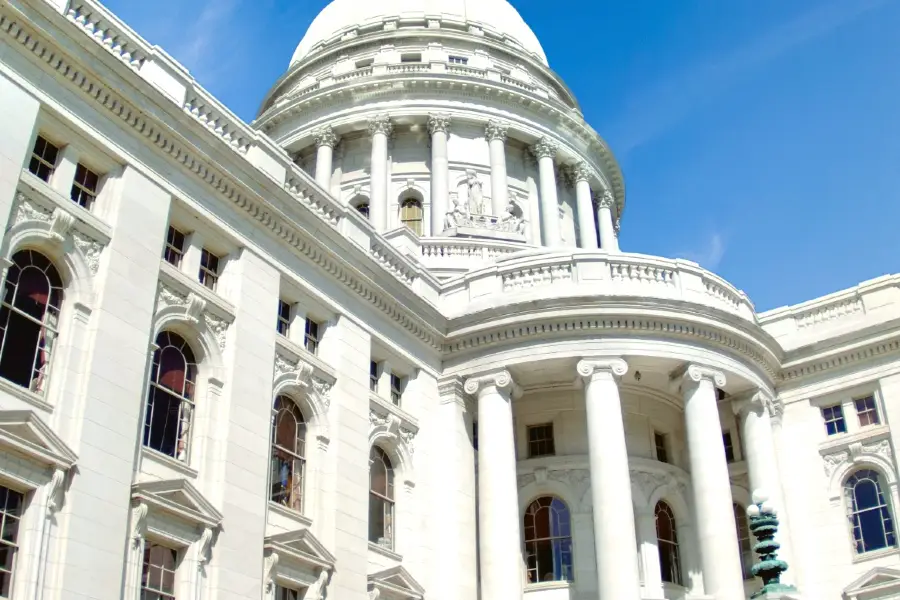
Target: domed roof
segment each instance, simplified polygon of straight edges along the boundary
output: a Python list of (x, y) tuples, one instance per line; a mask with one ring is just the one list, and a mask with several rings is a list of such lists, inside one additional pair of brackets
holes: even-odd
[(506, 0), (333, 0), (313, 21), (294, 54), (291, 64), (302, 61), (316, 45), (331, 39), (338, 33), (369, 23), (379, 23), (390, 17), (415, 18), (438, 18), (475, 24), (486, 30), (507, 36), (523, 47), (526, 51), (536, 54), (543, 63), (547, 64), (546, 56), (536, 36), (512, 5)]

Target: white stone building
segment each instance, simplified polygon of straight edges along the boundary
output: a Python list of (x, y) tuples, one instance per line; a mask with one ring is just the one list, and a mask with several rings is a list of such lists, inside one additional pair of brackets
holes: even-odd
[(252, 125), (242, 123), (160, 48), (152, 46), (94, 0), (1, 0), (0, 13), (0, 263), (4, 288), (0, 324), (0, 597), (18, 600), (296, 600), (581, 600), (742, 599), (759, 585), (746, 577), (750, 546), (745, 513), (754, 489), (765, 489), (784, 521), (778, 539), (800, 597), (816, 600), (900, 598), (900, 557), (893, 518), (900, 505), (896, 448), (900, 434), (900, 276), (883, 277), (800, 305), (758, 314), (743, 292), (694, 263), (619, 251), (617, 236), (626, 201), (622, 176), (607, 145), (583, 119), (574, 96), (551, 69), (535, 35), (505, 0), (335, 0), (313, 23)]

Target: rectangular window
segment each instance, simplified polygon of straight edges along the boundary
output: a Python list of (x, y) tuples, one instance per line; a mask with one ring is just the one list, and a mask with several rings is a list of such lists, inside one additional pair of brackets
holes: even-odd
[(70, 194), (71, 199), (76, 203), (85, 208), (90, 209), (96, 197), (100, 178), (98, 174), (80, 163), (77, 165), (75, 177)]
[(313, 354), (317, 354), (317, 352), (320, 340), (320, 324), (308, 318), (307, 317), (305, 327), (304, 346), (306, 350)]
[(148, 541), (144, 545), (143, 565), (141, 580), (141, 600), (175, 600), (175, 589), (177, 558), (177, 551)]
[(166, 245), (164, 251), (164, 259), (169, 263), (176, 267), (180, 266), (184, 251), (185, 235), (173, 227), (169, 225), (167, 236)]
[(39, 135), (36, 140), (29, 164), (29, 171), (44, 181), (48, 182), (56, 166), (60, 149), (43, 137)]
[(419, 53), (411, 53), (407, 54), (401, 54), (401, 63), (418, 63), (422, 62), (422, 55)]
[(275, 600), (301, 600), (301, 592), (297, 590), (281, 587), (283, 586), (275, 585)]
[(730, 430), (722, 433), (723, 444), (725, 449), (726, 460), (728, 463), (732, 463), (736, 461), (732, 436)]
[(370, 361), (370, 390), (377, 393), (378, 387), (378, 364), (374, 361)]
[(867, 397), (855, 400), (855, 404), (859, 420), (860, 426), (876, 425), (880, 423), (874, 396), (867, 396)]
[(219, 264), (220, 258), (204, 248), (201, 254), (201, 261), (199, 273), (199, 282), (211, 290), (215, 290), (219, 276)]
[(535, 425), (527, 427), (528, 435), (528, 440), (529, 458), (534, 458), (544, 456), (551, 456), (555, 454), (555, 448), (553, 430), (553, 423)]
[(449, 60), (450, 64), (467, 65), (468, 63), (468, 58), (460, 56), (454, 56), (450, 55)]
[(0, 486), (0, 533), (0, 571), (0, 597), (9, 599), (13, 582), (13, 576), (17, 560), (18, 547), (17, 540), (20, 522), (24, 508), (24, 496), (18, 492)]
[(395, 373), (391, 373), (390, 381), (391, 383), (391, 399), (392, 403), (398, 406), (400, 405), (402, 394), (402, 378)]
[(821, 409), (826, 428), (827, 433), (829, 436), (847, 432), (846, 423), (844, 418), (842, 406), (838, 404), (828, 407), (824, 407)]
[(292, 309), (290, 304), (284, 301), (279, 301), (279, 310), (277, 322), (277, 330), (280, 335), (287, 337), (289, 334)]
[(661, 462), (668, 463), (668, 455), (667, 451), (666, 438), (665, 434), (654, 432), (654, 442), (657, 460)]

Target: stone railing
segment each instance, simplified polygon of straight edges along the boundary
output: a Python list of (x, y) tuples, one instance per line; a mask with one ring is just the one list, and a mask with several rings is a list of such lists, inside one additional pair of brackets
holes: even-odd
[(226, 108), (201, 87), (193, 86), (189, 90), (184, 106), (184, 110), (202, 123), (235, 150), (242, 154), (246, 153), (258, 134), (247, 127), (239, 118)]
[(485, 267), (443, 284), (441, 305), (448, 314), (454, 315), (482, 304), (491, 306), (507, 302), (526, 301), (534, 296), (549, 299), (571, 296), (610, 297), (618, 296), (679, 301), (702, 305), (729, 313), (749, 321), (755, 321), (754, 307), (745, 294), (693, 262), (632, 254), (612, 254), (602, 251), (576, 250), (550, 253), (534, 250), (499, 258), (496, 265)]
[(420, 238), (420, 260), (423, 266), (439, 277), (459, 275), (490, 264), (514, 253), (529, 250), (520, 243), (444, 237), (432, 237), (430, 238)]
[(141, 70), (151, 51), (151, 46), (147, 43), (99, 3), (93, 2), (73, 2), (64, 15), (120, 60), (136, 70)]

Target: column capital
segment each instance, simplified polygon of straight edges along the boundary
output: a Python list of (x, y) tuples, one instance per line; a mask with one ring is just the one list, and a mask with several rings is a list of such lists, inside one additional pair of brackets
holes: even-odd
[(435, 132), (449, 133), (449, 131), (451, 120), (450, 116), (446, 114), (430, 114), (428, 118), (427, 127), (430, 135), (434, 135)]
[(581, 181), (589, 182), (593, 174), (593, 171), (586, 161), (580, 161), (573, 166), (572, 170), (573, 176), (576, 182), (583, 182)]
[(628, 364), (624, 359), (616, 357), (604, 357), (602, 358), (585, 358), (579, 361), (576, 368), (579, 376), (585, 378), (591, 378), (597, 375), (606, 375), (618, 377), (624, 376), (628, 370)]
[(474, 376), (465, 380), (464, 389), (467, 394), (480, 396), (482, 393), (491, 388), (507, 391), (514, 397), (521, 396), (522, 391), (520, 387), (516, 384), (508, 370), (502, 369)]
[(608, 190), (603, 190), (592, 193), (592, 200), (598, 208), (607, 208), (612, 209), (615, 205), (615, 199), (612, 193)]
[(508, 126), (500, 121), (490, 120), (485, 127), (485, 136), (488, 142), (496, 140), (506, 141), (507, 139)]
[(330, 126), (325, 126), (315, 131), (313, 135), (317, 149), (318, 147), (327, 146), (331, 148), (335, 148), (341, 139), (333, 130)]
[(393, 131), (393, 124), (389, 116), (389, 115), (384, 114), (371, 117), (368, 121), (368, 131), (370, 135), (381, 134), (388, 136), (390, 136)]
[(689, 381), (693, 383), (699, 383), (704, 380), (710, 380), (715, 386), (720, 388), (726, 386), (726, 378), (723, 372), (703, 365), (695, 364), (690, 364), (679, 374), (681, 381)]
[(537, 159), (550, 158), (555, 159), (558, 149), (557, 143), (548, 137), (544, 137), (530, 147), (532, 153)]

